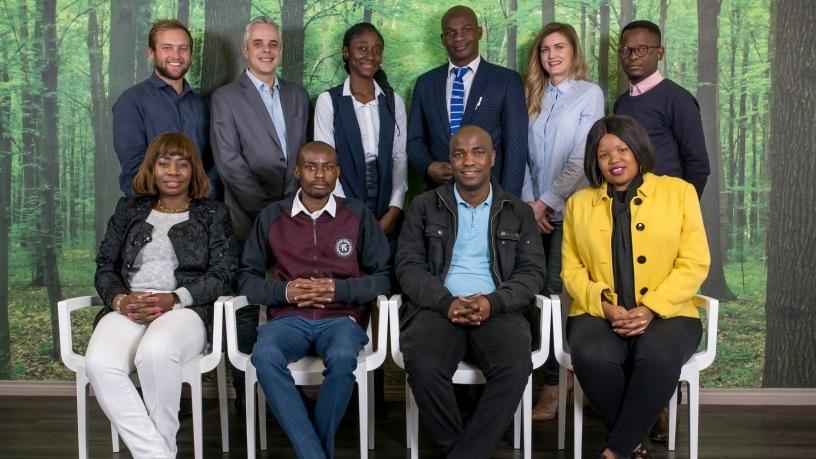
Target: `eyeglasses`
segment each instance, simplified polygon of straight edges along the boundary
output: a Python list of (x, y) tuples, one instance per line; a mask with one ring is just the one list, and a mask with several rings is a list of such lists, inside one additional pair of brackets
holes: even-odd
[(660, 45), (638, 45), (633, 47), (629, 47), (625, 46), (618, 49), (618, 55), (622, 58), (627, 58), (632, 52), (638, 57), (644, 57), (649, 51), (649, 49), (656, 48), (660, 48)]

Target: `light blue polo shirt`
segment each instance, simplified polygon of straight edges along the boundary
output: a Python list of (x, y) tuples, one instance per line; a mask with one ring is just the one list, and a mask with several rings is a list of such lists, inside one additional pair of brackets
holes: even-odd
[(485, 295), (493, 292), (496, 288), (491, 273), (488, 240), (490, 212), (493, 195), (491, 187), (485, 202), (475, 207), (464, 201), (454, 184), (454, 192), (457, 205), (457, 214), (458, 228), (450, 266), (444, 285), (455, 296), (463, 296), (479, 293)]

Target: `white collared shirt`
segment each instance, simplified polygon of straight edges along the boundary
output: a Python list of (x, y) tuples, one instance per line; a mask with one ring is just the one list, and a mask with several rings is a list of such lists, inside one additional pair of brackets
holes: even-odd
[[(482, 58), (478, 56), (464, 67), (471, 69), (462, 77), (465, 92), (464, 99), (464, 105), (463, 110), (467, 108), (468, 99), (472, 83)], [(448, 119), (450, 119), (450, 101), (452, 90), (452, 86), (455, 78), (452, 72), (453, 68), (458, 68), (449, 61), (448, 69), (447, 73), (446, 94), (445, 104), (447, 108), (448, 115)]]
[(327, 203), (320, 209), (314, 212), (309, 212), (307, 208), (303, 204), (300, 198), (302, 192), (302, 188), (294, 195), (293, 204), (291, 212), (291, 217), (295, 217), (298, 213), (302, 212), (314, 220), (318, 219), (325, 210), (331, 217), (334, 217), (336, 213), (336, 202), (334, 198), (334, 195), (330, 194)]
[[(407, 167), (406, 144), (407, 117), (404, 102), (398, 94), (394, 93), (395, 105), (395, 129), (392, 150), (392, 187), (390, 196), (389, 205), (402, 209), (407, 188)], [(361, 142), (363, 146), (365, 163), (377, 159), (380, 130), (379, 103), (377, 97), (384, 93), (375, 80), (375, 99), (367, 103), (360, 103), (350, 92), (350, 78), (347, 77), (344, 83), (342, 95), (351, 97), (361, 136)], [(318, 96), (315, 106), (314, 133), (314, 140), (326, 142), (334, 148), (334, 109), (329, 92), (325, 91)], [(340, 181), (338, 180), (333, 194), (342, 197), (346, 196)]]

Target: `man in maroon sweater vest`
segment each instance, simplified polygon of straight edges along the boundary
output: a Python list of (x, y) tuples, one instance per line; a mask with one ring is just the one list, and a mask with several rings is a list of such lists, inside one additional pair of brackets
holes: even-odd
[[(365, 328), (369, 319), (370, 303), (390, 291), (388, 267), (389, 245), (375, 218), (361, 201), (333, 197), (332, 192), (340, 172), (334, 148), (322, 142), (311, 142), (300, 148), (294, 172), (302, 187), (294, 197), (273, 203), (261, 211), (244, 247), (239, 273), (240, 294), (248, 297), (249, 302), (267, 306), (268, 322), (260, 327), (251, 358), (270, 407), (299, 458), (333, 458), (334, 436), (353, 390), (357, 355), (368, 341)], [(323, 359), (326, 367), (312, 422), (286, 366), (309, 353), (315, 353)]]

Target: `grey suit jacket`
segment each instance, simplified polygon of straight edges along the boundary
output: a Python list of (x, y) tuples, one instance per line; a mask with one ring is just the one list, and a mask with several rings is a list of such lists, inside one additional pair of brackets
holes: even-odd
[(306, 141), (309, 112), (309, 98), (304, 88), (294, 83), (279, 79), (282, 106), (286, 122), (287, 150), (285, 157), (272, 121), (257, 89), (244, 71), (237, 80), (218, 89), (212, 94), (210, 136), (214, 161), (225, 188), (225, 201), (231, 213), (235, 237), (241, 241), (245, 241), (257, 215), (267, 205), (295, 193), (299, 185), (292, 172), (298, 150)]

